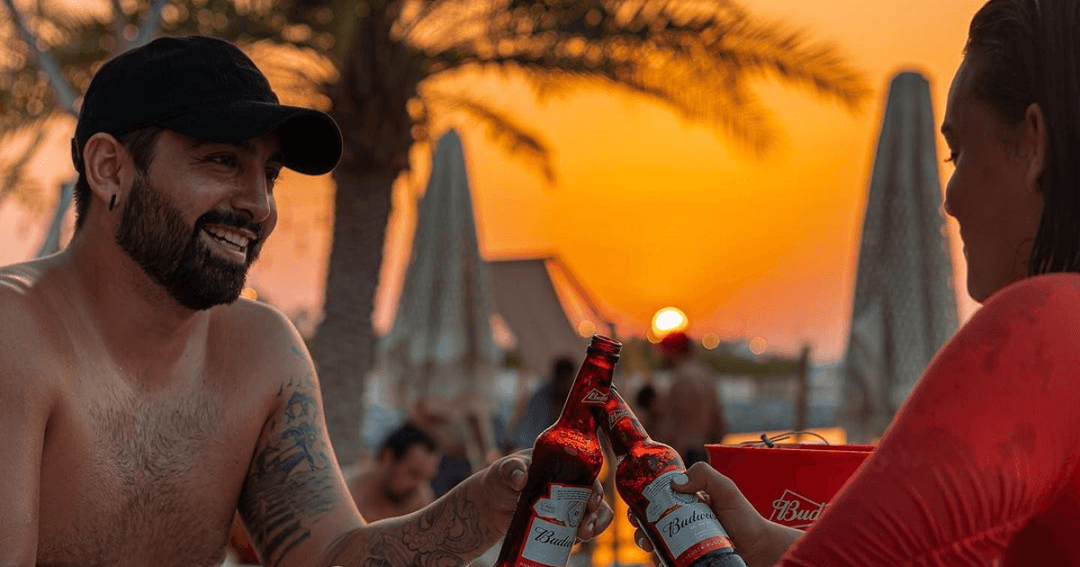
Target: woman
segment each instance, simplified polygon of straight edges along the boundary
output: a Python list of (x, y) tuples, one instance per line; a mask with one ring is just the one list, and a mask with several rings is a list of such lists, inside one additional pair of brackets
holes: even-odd
[(930, 565), (939, 566), (1080, 565), (1080, 458), (1080, 273), (1080, 214), (1080, 3), (1075, 0), (991, 0), (973, 17), (964, 59), (952, 83), (943, 128), (955, 170), (947, 186), (945, 209), (958, 220), (968, 266), (968, 292), (984, 305), (937, 355), (864, 466), (806, 534), (764, 520), (729, 481), (704, 463), (690, 468), (688, 484), (675, 487), (683, 492), (704, 491), (750, 567)]

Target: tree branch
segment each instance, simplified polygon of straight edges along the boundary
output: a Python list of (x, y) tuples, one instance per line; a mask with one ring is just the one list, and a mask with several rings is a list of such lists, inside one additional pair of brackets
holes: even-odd
[(46, 74), (63, 109), (73, 116), (78, 116), (75, 106), (76, 94), (64, 76), (62, 69), (49, 52), (39, 50), (37, 46), (37, 39), (28, 27), (15, 6), (13, 0), (3, 0), (12, 16), (12, 20), (26, 45), (30, 54), (34, 58), (38, 65)]
[(112, 0), (111, 3), (114, 13), (112, 25), (112, 33), (117, 52), (123, 51), (126, 47), (126, 41), (123, 36), (124, 20), (124, 13), (121, 5), (120, 0)]
[(164, 6), (169, 0), (151, 0), (149, 8), (137, 36), (133, 42), (133, 46), (141, 46), (156, 34), (160, 28), (161, 20), (161, 13)]

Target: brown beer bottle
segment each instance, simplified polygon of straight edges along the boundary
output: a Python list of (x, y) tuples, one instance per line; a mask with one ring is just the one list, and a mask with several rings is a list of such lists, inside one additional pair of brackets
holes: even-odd
[(668, 445), (652, 440), (627, 404), (613, 386), (605, 411), (607, 419), (601, 419), (601, 429), (607, 436), (618, 461), (615, 479), (616, 488), (652, 545), (664, 567), (746, 567), (711, 508), (698, 495), (678, 493), (671, 488), (672, 479), (681, 476), (685, 483), (685, 466), (677, 451)]
[(608, 399), (614, 369), (622, 344), (613, 339), (594, 334), (583, 363), (576, 377), (557, 421), (538, 435), (535, 441), (526, 484), (519, 497), (514, 515), (503, 542), (495, 567), (566, 567), (575, 539), (577, 528), (584, 516), (593, 485), (603, 465), (604, 455), (599, 443), (597, 417), (601, 416)]

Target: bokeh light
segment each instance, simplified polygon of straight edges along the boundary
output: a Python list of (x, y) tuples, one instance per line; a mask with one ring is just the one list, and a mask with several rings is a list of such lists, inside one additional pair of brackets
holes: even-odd
[(578, 323), (577, 327), (577, 331), (580, 336), (584, 338), (588, 338), (593, 336), (595, 334), (596, 328), (595, 324), (589, 320), (583, 320)]
[(768, 344), (765, 338), (759, 336), (752, 338), (749, 342), (749, 350), (756, 355), (760, 355), (767, 351)]
[(707, 333), (702, 336), (701, 341), (702, 346), (706, 349), (710, 350), (714, 349), (718, 347), (720, 343), (720, 338), (717, 334), (713, 333)]
[(254, 288), (250, 287), (245, 287), (241, 292), (240, 296), (253, 301), (258, 300), (259, 294)]

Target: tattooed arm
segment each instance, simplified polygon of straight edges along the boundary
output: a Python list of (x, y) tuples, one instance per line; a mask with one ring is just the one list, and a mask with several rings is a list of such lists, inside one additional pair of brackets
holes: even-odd
[(349, 531), (361, 528), (365, 524), (352, 500), (330, 445), (323, 414), (323, 406), (313, 364), (300, 338), (290, 326), (291, 344), (279, 345), (279, 351), (288, 353), (277, 367), (282, 372), (272, 408), (260, 434), (238, 502), (238, 510), (262, 564), (268, 566), (298, 566), (311, 567), (317, 564), (330, 544)]
[[(288, 376), (276, 393), (275, 403), (262, 431), (241, 494), (238, 509), (263, 565), (272, 567), (373, 566), (427, 566), (450, 567), (467, 564), (499, 541), (509, 523), (525, 480), (530, 457), (526, 452), (505, 457), (470, 477), (434, 503), (410, 515), (376, 522), (366, 526), (355, 506), (334, 457), (324, 423), (323, 408), (313, 364), (299, 336), (294, 337), (288, 362), (282, 365)], [(579, 528), (579, 537), (587, 540), (607, 527), (612, 517), (611, 508), (602, 502), (602, 488), (597, 481), (588, 508), (588, 517)]]
[(521, 454), (503, 458), (470, 477), (429, 506), (411, 514), (374, 523), (367, 528), (347, 535), (334, 545), (330, 559), (326, 564), (349, 566), (429, 566), (448, 567), (467, 564), (500, 540), (513, 515), (518, 493), (524, 484), (528, 462), (527, 455)]

